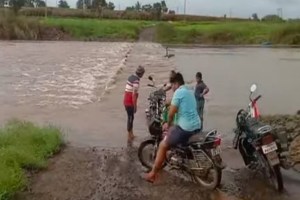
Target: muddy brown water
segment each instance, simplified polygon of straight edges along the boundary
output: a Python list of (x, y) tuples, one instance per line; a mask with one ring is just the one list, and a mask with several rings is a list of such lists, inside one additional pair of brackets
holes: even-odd
[(257, 84), (258, 88), (255, 95), (261, 94), (262, 96), (258, 103), (261, 114), (295, 114), (300, 107), (300, 96), (298, 92), (300, 83), (299, 75), (300, 75), (300, 49), (273, 49), (231, 48), (223, 49), (208, 48), (206, 49), (176, 49), (172, 51), (176, 54), (174, 59), (177, 67), (184, 75), (187, 80), (193, 80), (197, 71), (202, 72), (204, 80), (209, 87), (210, 91), (206, 98), (207, 100), (205, 115), (205, 125), (210, 128), (217, 127), (228, 135), (234, 124), (234, 118), (239, 109), (246, 108), (249, 102), (249, 89), (252, 83)]
[[(165, 51), (159, 44), (149, 43), (94, 43), (72, 42), (0, 42), (0, 124), (13, 117), (34, 121), (41, 124), (48, 123), (61, 127), (72, 146), (85, 148), (92, 146), (112, 148), (118, 148), (117, 152), (122, 152), (121, 147), (126, 147), (126, 116), (122, 103), (124, 84), (128, 75), (140, 64), (145, 66), (147, 71), (145, 77), (153, 73), (158, 84), (166, 82), (170, 68), (176, 68), (183, 72), (187, 80), (192, 79), (196, 71), (202, 71), (211, 91), (207, 97), (207, 103), (205, 115), (205, 128), (217, 128), (223, 135), (225, 142), (223, 146), (223, 155), (225, 160), (229, 165), (224, 174), (222, 190), (232, 194), (237, 193), (247, 199), (254, 199), (250, 196), (255, 192), (266, 199), (276, 197), (273, 191), (260, 181), (253, 180), (249, 188), (248, 181), (252, 174), (244, 171), (239, 155), (228, 147), (232, 138), (231, 131), (234, 125), (234, 119), (237, 109), (247, 106), (249, 85), (253, 82), (257, 83), (263, 98), (260, 103), (261, 111), (268, 114), (281, 113), (295, 113), (300, 107), (297, 87), (300, 83), (299, 74), (299, 50), (245, 49), (175, 49), (175, 57), (169, 59), (164, 57)], [(105, 190), (92, 177), (102, 169), (95, 166), (97, 162), (101, 162), (97, 157), (102, 155), (100, 150), (95, 157), (86, 151), (77, 159), (89, 158), (93, 161), (82, 161), (83, 165), (74, 175), (71, 166), (77, 164), (73, 150), (61, 156), (67, 156), (68, 162), (66, 166), (62, 166), (59, 158), (53, 161), (51, 170), (36, 178), (37, 182), (33, 184), (34, 198), (49, 196), (58, 199), (68, 199), (74, 195), (81, 199), (100, 199), (97, 195)], [(193, 186), (179, 182), (172, 186), (172, 179), (164, 186), (159, 186), (154, 189), (148, 190), (149, 185), (142, 185), (143, 181), (137, 181), (139, 170), (129, 172), (133, 174), (132, 186), (118, 190), (124, 183), (119, 179), (128, 179), (127, 175), (121, 175), (113, 180), (107, 179), (102, 181), (108, 181), (106, 188), (110, 188), (104, 199), (108, 198), (111, 193), (117, 193), (114, 197), (119, 198), (138, 187), (136, 195), (142, 198), (145, 192), (145, 199), (151, 199), (151, 193), (155, 194), (152, 199), (158, 199), (159, 193), (163, 193), (170, 188), (176, 189), (181, 186), (187, 195), (184, 199), (194, 198), (187, 193), (195, 193)], [(138, 112), (135, 119), (135, 133), (138, 137), (135, 146), (148, 134), (145, 128), (145, 121), (144, 110), (147, 105), (146, 98), (151, 89), (147, 87), (148, 80), (144, 79), (142, 81)], [(287, 193), (291, 199), (299, 194), (296, 188), (299, 186), (298, 174), (287, 174)], [(85, 176), (91, 179), (91, 192), (84, 197), (80, 198), (83, 191), (70, 185), (76, 181), (83, 186), (87, 184)], [(53, 192), (56, 188), (55, 182), (61, 182), (60, 188), (71, 188), (66, 192), (57, 197)], [(125, 162), (126, 168), (121, 167), (116, 170), (123, 170), (129, 168), (142, 168), (135, 162)], [(39, 193), (38, 190), (43, 180), (47, 183), (51, 180), (53, 184)], [(209, 199), (208, 197), (195, 195), (195, 199)], [(63, 181), (56, 173), (65, 174)], [(105, 167), (111, 166), (113, 162), (104, 163)], [(171, 198), (172, 192), (168, 191), (167, 196)], [(88, 169), (93, 169), (89, 174), (85, 174)], [(122, 156), (117, 157), (123, 162)], [(128, 199), (135, 199), (133, 195)], [(210, 196), (215, 194), (205, 193)], [(74, 176), (74, 180), (69, 177)]]

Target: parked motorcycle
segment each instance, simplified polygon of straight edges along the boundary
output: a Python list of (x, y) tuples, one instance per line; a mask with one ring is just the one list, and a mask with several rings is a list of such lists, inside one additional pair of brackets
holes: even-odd
[(273, 133), (272, 127), (259, 121), (260, 114), (257, 105), (257, 101), (261, 98), (261, 94), (255, 98), (252, 98), (253, 94), (256, 91), (257, 87), (254, 83), (250, 89), (250, 97), (249, 95), (250, 102), (246, 110), (242, 109), (237, 113), (236, 119), (236, 123), (235, 136), (233, 142), (233, 146), (235, 149), (239, 149), (241, 155), (244, 161), (245, 165), (251, 169), (260, 171), (267, 179), (271, 184), (275, 186), (278, 191), (283, 191), (283, 182), (282, 175), (280, 169), (280, 150), (276, 140), (276, 137)]
[(147, 85), (150, 87), (154, 88), (154, 90), (150, 92), (148, 99), (149, 105), (148, 103), (148, 108), (145, 110), (147, 122), (148, 129), (151, 134), (158, 134), (162, 132), (162, 115), (165, 108), (166, 94), (165, 89), (165, 85), (161, 86), (163, 87), (157, 87), (152, 76), (147, 77), (152, 83)]
[[(221, 143), (221, 139), (216, 129), (211, 131), (198, 133), (193, 135), (186, 144), (178, 146), (169, 150), (167, 154), (167, 157), (163, 167), (169, 166), (171, 170), (177, 170), (190, 177), (195, 182), (208, 189), (214, 189), (220, 184), (222, 176), (222, 170), (224, 166), (220, 155), (221, 151), (220, 147)], [(161, 107), (159, 102), (161, 98), (156, 98), (154, 102), (149, 103), (148, 119), (154, 118), (156, 120), (150, 120), (149, 128), (150, 136), (141, 143), (138, 149), (138, 156), (141, 163), (145, 168), (151, 169), (153, 165), (160, 142), (163, 140), (164, 136), (162, 129), (162, 125), (163, 121), (162, 116), (162, 112), (167, 110), (165, 106)], [(152, 147), (149, 157), (145, 155), (145, 154), (148, 147)], [(155, 110), (155, 114), (151, 113)], [(152, 78), (148, 77), (150, 81)]]

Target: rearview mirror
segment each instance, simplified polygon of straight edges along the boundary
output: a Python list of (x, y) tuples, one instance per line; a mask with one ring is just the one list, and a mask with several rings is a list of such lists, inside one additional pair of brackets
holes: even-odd
[(152, 76), (148, 76), (148, 79), (151, 81), (153, 81), (153, 77)]
[(250, 88), (250, 92), (252, 93), (256, 91), (257, 87), (257, 85), (256, 84), (252, 84)]

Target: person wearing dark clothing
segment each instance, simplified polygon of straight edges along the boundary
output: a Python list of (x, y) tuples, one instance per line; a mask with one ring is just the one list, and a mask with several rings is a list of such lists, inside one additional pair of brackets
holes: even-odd
[(203, 128), (203, 118), (204, 106), (205, 102), (204, 95), (205, 95), (209, 92), (209, 88), (207, 86), (204, 82), (202, 78), (202, 74), (201, 72), (197, 72), (196, 75), (196, 81), (197, 81), (195, 89), (195, 96), (197, 103), (197, 110), (202, 123), (201, 128)]

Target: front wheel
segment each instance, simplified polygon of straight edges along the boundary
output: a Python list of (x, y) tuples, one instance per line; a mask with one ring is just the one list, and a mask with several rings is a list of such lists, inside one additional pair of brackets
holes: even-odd
[[(138, 149), (138, 156), (139, 160), (143, 166), (150, 170), (153, 167), (156, 156), (157, 150), (158, 150), (158, 146), (156, 146), (156, 141), (153, 139), (148, 139), (150, 140), (145, 140), (145, 141), (141, 143)], [(163, 169), (166, 165), (166, 162), (165, 162), (162, 167)], [(149, 150), (147, 149), (150, 148)]]

